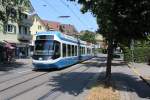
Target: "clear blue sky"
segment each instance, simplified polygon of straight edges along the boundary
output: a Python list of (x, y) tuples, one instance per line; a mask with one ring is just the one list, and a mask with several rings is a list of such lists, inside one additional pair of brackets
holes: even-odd
[[(70, 24), (74, 25), (79, 32), (82, 30), (85, 30), (96, 31), (98, 27), (96, 21), (96, 20), (90, 12), (83, 14), (80, 12), (80, 5), (74, 2), (72, 2), (65, 0), (30, 0), (37, 14), (43, 19), (44, 19), (52, 21), (57, 21), (64, 24)], [(68, 18), (59, 18), (59, 16), (71, 16)], [(70, 9), (72, 10), (69, 10)]]

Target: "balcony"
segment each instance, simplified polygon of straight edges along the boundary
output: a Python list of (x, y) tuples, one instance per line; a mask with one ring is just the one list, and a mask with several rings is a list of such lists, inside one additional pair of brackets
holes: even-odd
[(19, 24), (21, 25), (32, 26), (33, 23), (31, 19), (21, 19)]
[(17, 40), (28, 41), (32, 40), (32, 35), (30, 34), (18, 34), (17, 38), (19, 39)]
[(27, 14), (23, 13), (20, 13), (19, 17), (20, 15), (19, 19), (20, 17), (19, 23), (20, 25), (31, 26), (32, 26), (33, 22), (31, 17)]

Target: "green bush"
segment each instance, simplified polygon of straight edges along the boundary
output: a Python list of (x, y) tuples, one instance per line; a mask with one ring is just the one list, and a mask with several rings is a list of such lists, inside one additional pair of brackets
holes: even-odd
[(98, 53), (102, 53), (103, 49), (104, 48), (99, 48), (96, 50)]
[[(133, 58), (135, 62), (147, 62), (150, 58), (150, 47), (135, 47), (133, 51), (134, 57), (135, 58)], [(132, 54), (131, 50), (126, 48), (124, 52), (124, 60), (128, 62), (132, 61)]]
[(131, 50), (127, 48), (124, 50), (124, 60), (128, 62), (132, 61), (132, 57)]

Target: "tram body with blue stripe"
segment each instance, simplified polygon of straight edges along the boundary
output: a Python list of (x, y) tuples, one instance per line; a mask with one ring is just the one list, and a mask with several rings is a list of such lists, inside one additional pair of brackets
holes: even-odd
[(87, 42), (79, 40), (79, 39), (60, 33), (62, 32), (56, 31), (50, 31), (46, 32), (40, 32), (36, 34), (36, 38), (35, 42), (34, 53), (32, 59), (34, 60), (32, 60), (34, 68), (35, 69), (42, 69), (61, 68), (69, 66), (85, 60), (92, 58), (94, 55), (94, 45), (92, 44), (87, 44)]

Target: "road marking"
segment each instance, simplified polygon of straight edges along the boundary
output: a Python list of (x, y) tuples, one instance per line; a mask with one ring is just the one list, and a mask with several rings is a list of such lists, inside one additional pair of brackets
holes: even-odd
[(24, 73), (32, 71), (31, 69), (29, 70), (27, 70), (19, 72), (17, 73)]

